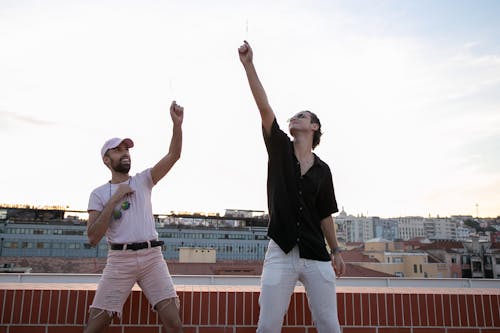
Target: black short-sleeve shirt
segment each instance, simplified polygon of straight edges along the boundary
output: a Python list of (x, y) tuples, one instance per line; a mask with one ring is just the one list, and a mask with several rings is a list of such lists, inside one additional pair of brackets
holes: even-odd
[(331, 261), (330, 257), (327, 251), (324, 237), (320, 224), (321, 220), (338, 211), (331, 174), (329, 166), (314, 154), (314, 162), (312, 167), (301, 177), (300, 164), (294, 153), (293, 143), (285, 132), (280, 129), (275, 118), (269, 136), (264, 133), (264, 139), (268, 154), (268, 174), (267, 185), (268, 207), (270, 217), (268, 231), (268, 236), (276, 242), (285, 253), (290, 252), (294, 246), (298, 245), (301, 258), (323, 261)]

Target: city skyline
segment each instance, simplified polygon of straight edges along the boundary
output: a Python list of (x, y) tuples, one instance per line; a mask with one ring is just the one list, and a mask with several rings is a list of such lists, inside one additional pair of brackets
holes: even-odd
[(255, 64), (282, 129), (287, 127), (286, 119), (298, 111), (308, 108), (319, 115), (325, 132), (316, 153), (331, 166), (338, 205), (353, 215), (380, 216), (440, 216), (463, 215), (491, 217), (500, 216), (500, 97), (498, 93), (500, 86), (500, 3), (493, 1), (342, 1), (215, 2), (149, 1), (138, 3), (106, 0), (98, 3), (57, 1), (0, 3), (0, 74), (0, 138), (4, 144), (0, 176), (0, 202), (5, 204), (56, 205), (86, 211), (90, 190), (109, 180), (109, 172), (100, 160), (99, 150), (106, 139), (116, 136), (131, 137), (136, 145), (131, 149), (133, 174), (151, 166), (167, 152), (172, 128), (168, 110), (172, 98), (185, 107), (184, 144), (181, 160), (153, 191), (153, 211), (163, 213), (173, 211), (220, 212), (228, 208), (267, 211), (266, 190), (266, 153), (261, 134), (260, 119), (238, 59), (237, 48), (246, 38), (255, 50)]
[[(188, 215), (213, 218), (218, 216), (225, 217), (229, 217), (234, 216), (235, 211), (252, 213), (253, 218), (269, 214), (266, 210), (255, 210), (243, 208), (227, 208), (220, 211), (192, 211), (178, 210), (174, 209), (169, 211), (154, 211), (153, 214), (159, 216), (166, 216), (170, 215), (175, 216), (181, 216)], [(416, 215), (389, 215), (385, 216), (375, 215), (367, 215), (363, 213), (349, 212), (340, 207), (337, 217), (370, 218), (390, 219), (407, 218), (440, 219), (461, 218), (473, 217), (473, 219), (486, 220), (492, 219), (494, 220), (500, 218), (500, 216), (480, 216), (469, 214), (437, 215), (432, 216)], [(74, 209), (68, 206), (50, 205), (35, 205), (27, 203), (0, 203), (0, 208), (13, 208), (64, 211), (68, 213), (67, 217), (77, 216), (83, 218), (88, 214), (87, 210), (82, 210)], [(345, 212), (345, 215), (340, 214)]]

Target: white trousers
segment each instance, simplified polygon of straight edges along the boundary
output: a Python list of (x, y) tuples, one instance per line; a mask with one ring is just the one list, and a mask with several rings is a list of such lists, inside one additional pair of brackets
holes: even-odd
[(284, 316), (289, 306), (291, 296), (298, 280), (304, 285), (313, 320), (318, 333), (341, 333), (338, 319), (335, 280), (335, 274), (331, 262), (325, 262), (300, 258), (297, 245), (286, 255), (273, 240), (270, 240), (266, 254), (261, 279), (261, 291), (259, 299), (260, 311), (257, 333), (279, 333), (282, 327)]

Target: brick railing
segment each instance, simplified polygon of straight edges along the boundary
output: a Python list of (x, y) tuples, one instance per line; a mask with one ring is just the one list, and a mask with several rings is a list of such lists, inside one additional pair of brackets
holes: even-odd
[[(435, 288), (370, 288), (337, 287), (339, 318), (344, 333), (500, 333), (500, 289), (490, 288), (441, 289)], [(56, 284), (2, 283), (0, 287), (0, 333), (65, 333), (82, 332), (87, 318), (87, 311), (95, 292), (96, 284)], [(181, 302), (181, 316), (186, 333), (244, 333), (255, 332), (259, 310), (258, 301), (259, 287), (181, 286), (176, 286)], [(156, 313), (152, 311), (143, 293), (136, 286), (124, 306), (122, 319), (114, 319), (108, 333), (162, 332)], [(315, 332), (303, 287), (297, 287), (291, 299), (290, 306), (286, 315), (282, 332), (291, 333), (310, 333)]]

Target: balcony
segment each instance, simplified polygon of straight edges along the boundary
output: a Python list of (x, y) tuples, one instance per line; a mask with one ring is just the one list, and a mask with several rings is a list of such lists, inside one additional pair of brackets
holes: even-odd
[[(337, 279), (337, 294), (340, 322), (344, 333), (473, 333), (500, 333), (500, 280), (448, 279), (350, 278)], [(87, 320), (87, 309), (93, 298), (99, 274), (0, 274), (0, 333), (34, 332), (47, 333), (68, 332), (81, 332)], [(173, 276), (181, 302), (181, 315), (186, 333), (209, 333), (222, 332), (240, 333), (255, 332), (258, 316), (259, 278), (254, 276)], [(140, 289), (136, 286), (125, 304), (122, 318), (114, 320), (108, 332), (115, 333), (151, 332), (162, 333), (156, 313), (152, 311)], [(299, 284), (292, 295), (289, 309), (284, 319), (283, 333), (311, 333), (315, 332), (303, 287)]]

